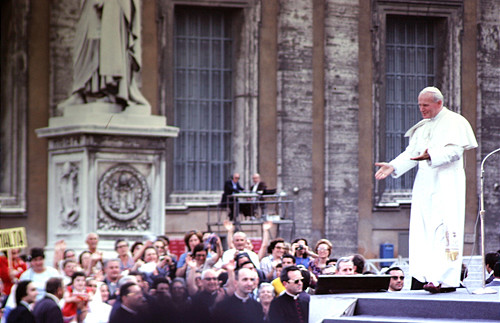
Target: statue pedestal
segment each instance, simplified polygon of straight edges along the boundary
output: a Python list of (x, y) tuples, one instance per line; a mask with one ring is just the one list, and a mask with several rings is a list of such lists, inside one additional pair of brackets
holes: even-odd
[(164, 218), (166, 165), (165, 167), (166, 142), (168, 138), (177, 136), (178, 128), (167, 126), (165, 117), (134, 113), (129, 111), (119, 112), (113, 104), (94, 103), (85, 105), (66, 107), (63, 117), (50, 118), (48, 127), (37, 130), (38, 137), (48, 138), (49, 155), (48, 186), (48, 232), (47, 251), (51, 251), (56, 241), (64, 239), (68, 247), (80, 250), (87, 248), (84, 242), (88, 233), (97, 232), (100, 237), (99, 249), (112, 250), (114, 242), (119, 236), (130, 241), (143, 240), (145, 236), (164, 234)]

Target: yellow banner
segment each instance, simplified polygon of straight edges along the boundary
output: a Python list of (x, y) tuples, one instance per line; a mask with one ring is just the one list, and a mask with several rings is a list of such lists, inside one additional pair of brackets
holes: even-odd
[(15, 228), (4, 229), (0, 230), (0, 250), (4, 250), (22, 248), (27, 248), (27, 243), (26, 232), (24, 227), (19, 227)]

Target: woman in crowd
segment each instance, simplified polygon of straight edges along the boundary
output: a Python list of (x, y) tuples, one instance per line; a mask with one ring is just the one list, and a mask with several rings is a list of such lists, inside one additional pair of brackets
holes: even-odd
[(259, 288), (258, 291), (258, 299), (261, 304), (263, 309), (264, 321), (267, 322), (269, 321), (268, 316), (270, 305), (275, 296), (274, 287), (269, 283), (262, 283)]
[(185, 246), (189, 249), (179, 257), (179, 261), (177, 263), (176, 277), (185, 277), (187, 268), (186, 257), (191, 254), (194, 247), (202, 242), (202, 233), (198, 231), (192, 230), (186, 233), (184, 237)]
[(318, 256), (319, 257), (315, 259), (309, 263), (309, 269), (314, 275), (313, 280), (319, 276), (322, 272), (323, 268), (325, 268), (330, 255), (332, 250), (332, 244), (329, 240), (325, 239), (320, 239), (316, 244), (315, 251)]

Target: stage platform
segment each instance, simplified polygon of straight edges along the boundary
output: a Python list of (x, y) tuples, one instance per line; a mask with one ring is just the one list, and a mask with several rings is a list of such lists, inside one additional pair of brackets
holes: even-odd
[(425, 291), (412, 291), (365, 293), (319, 295), (311, 295), (309, 323), (356, 322), (500, 322), (500, 289), (495, 286), (496, 294), (476, 295), (464, 288), (459, 288), (456, 292), (436, 294), (431, 294)]

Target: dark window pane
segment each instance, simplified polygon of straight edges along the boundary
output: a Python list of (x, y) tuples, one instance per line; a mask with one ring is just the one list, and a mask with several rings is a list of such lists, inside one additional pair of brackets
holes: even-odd
[(178, 7), (175, 13), (174, 49), (175, 53), (174, 71), (174, 110), (176, 126), (180, 128), (180, 135), (174, 142), (174, 190), (179, 191), (220, 190), (223, 179), (231, 169), (232, 109), (232, 60), (231, 15), (226, 11), (208, 8)]

